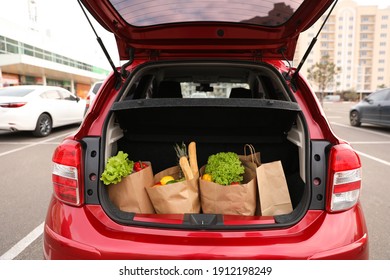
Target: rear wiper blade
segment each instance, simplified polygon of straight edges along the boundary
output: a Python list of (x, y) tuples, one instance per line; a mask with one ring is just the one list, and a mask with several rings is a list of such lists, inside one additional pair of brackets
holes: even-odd
[(78, 0), (78, 2), (82, 10), (90, 25), (92, 29), (95, 34), (96, 38), (106, 57), (114, 73), (117, 78), (121, 79), (120, 73), (119, 72), (115, 66), (104, 44), (100, 37), (99, 37), (84, 8), (80, 0)]
[(295, 85), (299, 72), (301, 69), (307, 58), (314, 46), (317, 41), (317, 39), (319, 35), (327, 21), (331, 14), (338, 1), (339, 0), (336, 0), (330, 10), (322, 24), (316, 35), (312, 40), (302, 59), (299, 64), (294, 73), (291, 80), (291, 83)]

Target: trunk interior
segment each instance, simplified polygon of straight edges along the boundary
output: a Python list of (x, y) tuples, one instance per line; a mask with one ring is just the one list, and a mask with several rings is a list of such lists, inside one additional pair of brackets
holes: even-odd
[[(261, 164), (280, 161), (282, 165), (293, 210), (290, 214), (270, 216), (261, 215), (259, 197), (256, 198), (256, 211), (254, 215), (234, 215), (219, 213), (203, 213), (201, 208), (199, 213), (149, 214), (122, 211), (109, 200), (107, 188), (103, 184), (100, 190), (101, 204), (112, 218), (122, 224), (180, 228), (203, 229), (253, 228), (283, 226), (294, 223), (302, 213), (307, 195), (306, 180), (307, 170), (306, 157), (307, 141), (304, 123), (298, 104), (290, 100), (282, 100), (263, 98), (186, 98), (134, 98), (134, 86), (128, 85), (129, 90), (114, 104), (111, 115), (108, 121), (104, 144), (105, 148), (104, 162), (119, 151), (127, 153), (131, 159), (150, 162), (154, 175), (179, 163), (174, 148), (175, 144), (195, 142), (199, 169), (205, 166), (210, 155), (222, 152), (233, 152), (244, 156), (246, 144), (251, 144), (260, 155)], [(277, 75), (265, 68), (259, 69), (255, 76)], [(221, 70), (220, 66), (213, 71)], [(259, 196), (258, 189), (255, 196)]]

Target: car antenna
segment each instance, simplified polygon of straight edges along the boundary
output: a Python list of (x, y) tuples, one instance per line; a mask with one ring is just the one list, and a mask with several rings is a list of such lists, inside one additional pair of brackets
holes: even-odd
[(90, 25), (92, 29), (95, 34), (97, 40), (105, 55), (108, 60), (109, 63), (114, 72), (115, 76), (120, 79), (120, 74), (116, 68), (105, 46), (103, 42), (99, 36), (98, 35), (89, 18), (83, 6), (82, 5), (80, 0), (78, 0), (78, 2), (82, 10)]
[(294, 73), (291, 80), (292, 86), (293, 84), (296, 89), (296, 80), (298, 76), (298, 74), (306, 60), (309, 54), (313, 48), (316, 42), (319, 35), (327, 21), (332, 12), (338, 1), (339, 0), (336, 0), (330, 10), (322, 24), (316, 35), (312, 40), (302, 59), (299, 64)]

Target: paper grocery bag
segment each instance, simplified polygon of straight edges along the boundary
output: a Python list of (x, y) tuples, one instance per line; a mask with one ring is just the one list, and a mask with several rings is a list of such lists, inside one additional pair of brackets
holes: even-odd
[[(255, 170), (256, 168), (256, 167), (261, 165), (260, 154), (259, 152), (256, 152), (254, 146), (251, 144), (245, 144), (244, 147), (244, 155), (239, 155), (240, 160), (243, 161), (251, 162), (256, 165)], [(251, 168), (253, 168), (252, 166)]]
[(259, 203), (260, 205), (259, 198), (259, 197), (257, 193), (257, 169), (261, 164), (260, 156), (260, 152), (256, 152), (255, 147), (251, 144), (245, 144), (244, 147), (244, 155), (239, 155), (239, 158), (254, 175), (256, 179), (256, 208), (255, 215), (260, 215), (260, 210)]
[[(198, 180), (199, 176), (198, 174), (192, 179), (164, 185), (153, 185), (146, 188), (148, 194), (157, 213), (160, 214), (172, 214), (195, 213), (200, 213), (199, 188)], [(176, 180), (179, 179), (180, 170), (178, 166), (174, 166), (157, 173), (154, 177), (154, 182), (159, 182), (161, 178), (168, 175), (173, 176)]]
[(152, 167), (150, 162), (143, 162), (148, 164), (149, 166), (137, 172), (134, 172), (127, 176), (123, 178), (120, 182), (116, 184), (112, 184), (108, 186), (108, 192), (110, 200), (121, 210), (127, 212), (143, 213), (148, 214), (155, 213), (155, 211), (147, 193), (145, 188), (154, 184)]
[[(256, 184), (256, 174), (252, 167), (247, 165), (247, 163), (243, 162), (245, 169), (243, 184), (238, 184), (225, 186), (212, 182), (201, 179), (200, 180), (201, 207), (203, 213), (216, 214), (239, 215), (254, 215), (256, 210), (257, 185)], [(204, 174), (205, 166), (202, 166), (200, 173)]]
[(293, 211), (290, 197), (286, 180), (281, 162), (282, 161), (273, 161), (275, 162), (265, 163), (261, 164), (257, 169), (257, 175), (259, 195), (260, 200), (261, 216), (271, 216), (275, 215), (288, 214)]

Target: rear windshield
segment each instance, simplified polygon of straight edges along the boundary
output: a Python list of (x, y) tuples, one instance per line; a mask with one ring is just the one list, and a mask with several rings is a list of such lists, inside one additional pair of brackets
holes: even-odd
[(18, 97), (23, 97), (25, 96), (34, 90), (35, 89), (27, 88), (22, 88), (6, 87), (8, 88), (4, 88), (0, 89), (0, 96)]
[(147, 1), (143, 0), (111, 0), (112, 5), (129, 24), (135, 26), (145, 26), (181, 22), (211, 21), (216, 22), (230, 22), (237, 23), (244, 22), (258, 25), (269, 26), (277, 26), (286, 22), (300, 6), (303, 0), (290, 0), (281, 2), (280, 0), (249, 0), (245, 1), (211, 0), (204, 1), (194, 0)]

